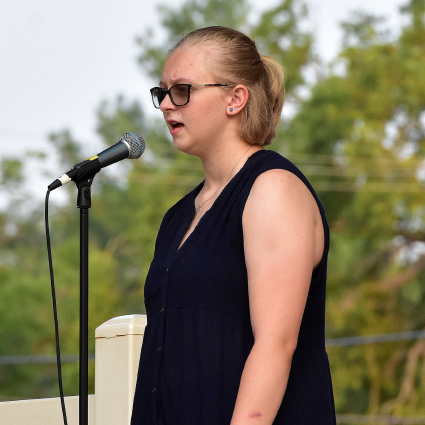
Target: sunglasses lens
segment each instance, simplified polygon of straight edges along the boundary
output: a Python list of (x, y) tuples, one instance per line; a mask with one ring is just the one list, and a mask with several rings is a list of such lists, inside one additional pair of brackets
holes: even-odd
[(177, 106), (181, 106), (187, 104), (189, 99), (189, 86), (185, 84), (179, 84), (172, 86), (170, 89), (170, 93), (173, 103)]
[(165, 96), (165, 90), (159, 87), (155, 87), (151, 89), (151, 94), (153, 103), (155, 107), (159, 109), (160, 105), (160, 103), (164, 100)]

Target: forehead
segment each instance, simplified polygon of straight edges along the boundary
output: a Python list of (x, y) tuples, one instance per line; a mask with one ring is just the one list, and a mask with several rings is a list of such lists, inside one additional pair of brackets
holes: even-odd
[(206, 46), (197, 45), (188, 47), (183, 46), (174, 51), (168, 58), (164, 66), (161, 81), (165, 85), (170, 86), (177, 83), (189, 83), (196, 84), (213, 83), (214, 76), (208, 64), (208, 59), (213, 54), (212, 49)]

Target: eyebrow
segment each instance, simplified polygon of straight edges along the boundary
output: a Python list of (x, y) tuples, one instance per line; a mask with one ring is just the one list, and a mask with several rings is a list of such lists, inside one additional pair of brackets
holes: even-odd
[[(173, 80), (170, 87), (177, 84), (194, 84), (192, 80), (191, 82), (191, 79), (186, 77), (185, 78), (181, 77), (177, 77), (174, 81)], [(159, 87), (160, 86), (168, 87), (166, 83), (165, 82), (161, 80), (159, 83)]]

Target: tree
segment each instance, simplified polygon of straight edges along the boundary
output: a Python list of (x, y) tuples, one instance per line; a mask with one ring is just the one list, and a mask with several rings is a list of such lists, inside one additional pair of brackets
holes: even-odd
[[(115, 101), (101, 101), (97, 112), (99, 133), (105, 146), (111, 145), (125, 132), (131, 130), (143, 134), (148, 141), (148, 148), (140, 161), (116, 164), (124, 170), (122, 179), (112, 179), (106, 171), (98, 175), (93, 186), (93, 207), (90, 213), (90, 334), (94, 336), (94, 328), (111, 317), (122, 314), (143, 313), (143, 283), (153, 254), (155, 237), (162, 217), (167, 209), (202, 180), (201, 166), (196, 159), (179, 153), (173, 148), (162, 120), (147, 119), (138, 103), (119, 96)], [(9, 240), (1, 241), (4, 259), (16, 244), (20, 248), (13, 252), (14, 261), (1, 261), (2, 285), (11, 293), (0, 306), (2, 317), (9, 317), (9, 324), (14, 317), (7, 307), (19, 298), (18, 288), (27, 292), (31, 287), (33, 307), (20, 312), (19, 324), (15, 328), (0, 325), (1, 339), (11, 342), (2, 346), (2, 354), (53, 354), (54, 348), (45, 253), (41, 219), (41, 207), (32, 206), (37, 215), (19, 221), (7, 214), (3, 216), (3, 230), (14, 223), (18, 232)], [(302, 81), (300, 68), (308, 62), (311, 37), (298, 30), (298, 20), (304, 17), (304, 10), (296, 13), (294, 0), (287, 0), (271, 14), (264, 15), (257, 27), (247, 21), (249, 3), (245, 0), (193, 0), (185, 4), (181, 10), (161, 6), (162, 23), (166, 33), (166, 40), (156, 46), (150, 41), (154, 31), (149, 31), (137, 40), (141, 48), (139, 64), (158, 80), (171, 41), (185, 29), (214, 24), (226, 25), (250, 31), (258, 29), (258, 36), (265, 44), (268, 36), (267, 27), (274, 13), (282, 23), (275, 22), (273, 29), (274, 48), (276, 52), (279, 41), (285, 39), (285, 51), (297, 58), (291, 68), (293, 88)], [(72, 354), (78, 351), (78, 236), (78, 213), (74, 207), (76, 193), (73, 184), (61, 189), (69, 194), (66, 205), (54, 206), (51, 215), (51, 230), (56, 276), (60, 325), (63, 354)], [(30, 397), (31, 388), (43, 379), (48, 382), (42, 391), (34, 391), (33, 397), (56, 395), (55, 373), (53, 365), (47, 372), (38, 368), (28, 374), (28, 366), (11, 368), (1, 377), (4, 397)], [(75, 140), (70, 130), (51, 133), (50, 138), (65, 169), (82, 158), (82, 144)], [(2, 165), (4, 188), (20, 183), (20, 163), (13, 159)], [(69, 395), (77, 392), (77, 369), (75, 365), (64, 365), (65, 390)], [(34, 317), (32, 338), (27, 338), (23, 332)], [(32, 245), (25, 241), (30, 234), (34, 240)], [(25, 339), (25, 344), (13, 343), (19, 339)], [(31, 268), (25, 262), (31, 262)]]
[[(285, 119), (272, 146), (298, 165), (311, 181), (325, 206), (332, 234), (328, 284), (327, 337), (332, 338), (423, 329), (425, 325), (421, 312), (425, 306), (425, 210), (423, 193), (425, 181), (425, 6), (421, 0), (410, 0), (402, 10), (408, 20), (399, 37), (393, 37), (381, 18), (358, 12), (342, 25), (344, 45), (338, 57), (328, 68), (322, 68), (312, 49), (313, 34), (304, 29), (307, 10), (300, 0), (287, 0), (261, 15), (255, 23), (248, 20), (249, 4), (244, 0), (190, 0), (179, 10), (164, 6), (160, 9), (165, 38), (157, 41), (151, 29), (138, 38), (140, 48), (139, 65), (154, 79), (159, 80), (167, 49), (182, 31), (203, 25), (220, 24), (243, 29), (256, 39), (261, 51), (282, 61), (287, 71), (287, 101), (296, 113), (292, 119)], [(98, 109), (98, 132), (107, 147), (127, 131), (136, 131), (147, 137), (148, 147), (141, 160), (118, 164), (124, 172), (121, 179), (112, 179), (106, 171), (96, 177), (91, 215), (90, 300), (91, 333), (103, 321), (120, 314), (143, 313), (143, 284), (153, 253), (156, 234), (164, 211), (202, 180), (199, 161), (175, 151), (162, 121), (146, 117), (138, 103), (119, 96), (116, 100), (101, 102)], [(425, 345), (423, 339), (349, 347), (328, 347), (338, 413), (386, 413), (406, 415), (424, 413), (425, 377)], [(3, 354), (53, 353), (50, 304), (48, 299), (44, 245), (40, 218), (29, 217), (23, 214), (16, 218), (4, 211), (0, 217), (1, 244), (0, 271), (2, 289), (0, 338), (8, 343), (0, 348)], [(76, 237), (77, 212), (69, 206), (75, 204), (75, 189), (70, 184), (68, 206), (57, 206), (52, 213), (53, 256), (56, 261), (60, 318), (65, 352), (74, 353), (77, 349), (78, 241)], [(41, 373), (16, 368), (0, 375), (0, 385), (9, 387), (9, 395), (27, 395), (43, 379)], [(50, 136), (67, 167), (81, 159), (80, 145), (69, 130)], [(8, 190), (21, 184), (21, 162), (11, 159), (1, 164), (3, 188)], [(67, 392), (76, 393), (77, 372), (73, 365), (66, 370)], [(56, 394), (53, 369), (48, 378), (51, 385), (43, 394)], [(315, 81), (305, 81), (306, 70), (320, 70)], [(22, 299), (22, 309), (19, 316), (7, 307)], [(32, 304), (21, 293), (31, 293)]]
[[(398, 39), (391, 39), (389, 31), (381, 30), (382, 20), (360, 12), (342, 25), (345, 32), (343, 49), (328, 76), (314, 86), (309, 99), (301, 105), (298, 115), (287, 126), (285, 137), (294, 158), (304, 158), (308, 164), (306, 172), (319, 191), (328, 212), (332, 234), (331, 259), (328, 288), (328, 336), (368, 335), (420, 329), (425, 327), (423, 315), (416, 314), (425, 307), (425, 209), (424, 205), (425, 99), (425, 47), (424, 2), (411, 1), (402, 11), (411, 19)], [(425, 356), (425, 344), (422, 340), (344, 348), (330, 348), (329, 353), (333, 372), (337, 408), (339, 412), (358, 412), (412, 414), (424, 413), (425, 380), (422, 372)]]

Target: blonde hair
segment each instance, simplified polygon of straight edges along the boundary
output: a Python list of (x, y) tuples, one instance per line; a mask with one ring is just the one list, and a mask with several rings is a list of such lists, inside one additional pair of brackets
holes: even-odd
[(240, 113), (241, 119), (239, 130), (240, 136), (250, 144), (269, 145), (275, 136), (276, 128), (279, 122), (284, 100), (284, 81), (285, 77), (283, 66), (271, 57), (261, 55), (258, 51), (255, 42), (243, 33), (230, 28), (218, 26), (212, 26), (193, 31), (184, 36), (177, 43), (170, 51), (169, 55), (180, 47), (188, 47), (200, 44), (210, 45), (217, 54), (214, 55), (212, 70), (218, 82), (234, 86), (241, 84), (247, 87), (249, 94), (247, 103)]

